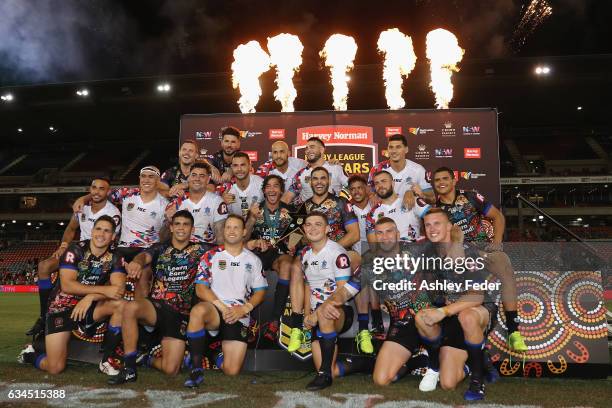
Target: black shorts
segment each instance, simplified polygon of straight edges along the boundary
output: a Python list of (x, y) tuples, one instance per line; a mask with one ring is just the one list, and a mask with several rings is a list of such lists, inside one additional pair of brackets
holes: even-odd
[[(350, 329), (353, 323), (354, 319), (354, 312), (352, 307), (348, 305), (342, 305), (342, 310), (343, 308), (345, 319), (344, 317), (344, 322), (341, 328), (337, 334), (338, 336), (344, 333)], [(318, 338), (316, 332), (318, 328), (318, 325), (311, 329), (311, 337), (312, 341), (316, 341)]]
[(80, 327), (82, 331), (88, 335), (93, 335), (95, 333), (97, 325), (93, 317), (94, 311), (98, 302), (94, 301), (87, 311), (83, 320), (79, 321), (75, 321), (70, 317), (74, 308), (70, 308), (60, 312), (54, 313), (47, 313), (46, 318), (45, 335), (69, 331), (70, 332)]
[(217, 311), (219, 318), (220, 322), (218, 330), (219, 334), (213, 337), (218, 337), (222, 341), (240, 341), (248, 344), (248, 327), (239, 321), (232, 324), (227, 324), (224, 320), (221, 311), (217, 307), (213, 305)]
[[(466, 350), (466, 347), (464, 333), (457, 315), (453, 315), (442, 320), (441, 325), (443, 338), (441, 347), (446, 346), (453, 347), (459, 349)], [(484, 331), (485, 340), (490, 331), (494, 328), (497, 321), (497, 305), (489, 302), (482, 305), (489, 313), (489, 317), (487, 326)]]
[(138, 255), (142, 252), (146, 250), (148, 248), (134, 247), (119, 247), (116, 249), (116, 253), (123, 257), (124, 261), (126, 264), (130, 262)]
[(401, 345), (414, 355), (420, 344), (420, 339), (414, 317), (407, 320), (399, 320), (391, 322), (387, 334), (385, 341), (390, 341)]
[(155, 328), (158, 330), (161, 337), (169, 337), (178, 339), (183, 341), (186, 339), (185, 335), (187, 328), (189, 316), (178, 312), (165, 302), (160, 300), (148, 299), (154, 306), (156, 313), (156, 321)]

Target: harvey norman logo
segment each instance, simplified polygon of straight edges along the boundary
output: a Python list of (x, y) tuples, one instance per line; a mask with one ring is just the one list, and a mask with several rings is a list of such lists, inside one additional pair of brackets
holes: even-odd
[(481, 157), (481, 148), (477, 147), (479, 148), (464, 148), (464, 158), (469, 159), (480, 159)]

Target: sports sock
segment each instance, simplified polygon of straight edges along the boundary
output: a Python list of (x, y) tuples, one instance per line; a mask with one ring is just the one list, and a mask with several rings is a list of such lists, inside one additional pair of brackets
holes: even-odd
[(291, 315), (291, 327), (301, 329), (303, 326), (303, 314), (292, 312)]
[(506, 311), (504, 312), (506, 323), (508, 330), (508, 334), (510, 334), (518, 330), (518, 315), (516, 310), (512, 311)]
[(192, 364), (192, 368), (197, 369), (202, 369), (202, 360), (204, 352), (206, 345), (206, 331), (203, 329), (198, 331), (192, 332), (187, 331), (186, 336), (188, 340), (188, 348), (191, 358)]
[(287, 300), (289, 293), (289, 280), (281, 279), (279, 277), (275, 291), (273, 308), (272, 315), (272, 320), (279, 320), (281, 316), (286, 305)]
[(339, 358), (336, 363), (340, 371), (341, 376), (346, 376), (351, 374), (360, 372), (363, 373), (371, 373), (373, 370), (375, 362), (375, 358), (364, 356), (351, 356), (349, 357)]
[(421, 336), (420, 337), (428, 353), (429, 359), (429, 368), (439, 372), (439, 352), (442, 340), (442, 333), (437, 338), (431, 339)]
[(103, 343), (103, 347), (104, 351), (102, 359), (104, 361), (110, 357), (115, 351), (122, 339), (121, 326), (114, 326), (109, 324), (104, 339)]
[(371, 314), (373, 322), (374, 327), (377, 327), (382, 325), (383, 323), (382, 317), (382, 313), (380, 308), (376, 309), (371, 309)]
[(358, 319), (359, 331), (366, 330), (370, 329), (369, 328), (369, 314), (365, 313), (366, 314), (360, 314), (362, 313), (358, 314)]
[(138, 352), (135, 351), (128, 353), (127, 352), (124, 356), (124, 360), (125, 368), (132, 371), (136, 371), (136, 361), (137, 353)]
[(330, 376), (332, 375), (332, 363), (336, 344), (337, 336), (337, 332), (326, 333), (322, 333), (317, 329), (317, 336), (319, 343), (321, 351), (322, 359), (320, 370)]
[(40, 316), (44, 321), (46, 313), (47, 313), (49, 296), (52, 290), (52, 284), (50, 279), (40, 279), (38, 282), (39, 293), (40, 311)]
[(471, 343), (466, 340), (465, 342), (468, 355), (468, 363), (470, 370), (472, 374), (472, 378), (482, 380), (483, 376), (484, 360), (484, 340), (479, 343)]

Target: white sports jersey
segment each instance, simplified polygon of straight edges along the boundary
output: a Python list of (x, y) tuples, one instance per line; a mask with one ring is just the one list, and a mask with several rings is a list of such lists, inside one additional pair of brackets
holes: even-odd
[(187, 210), (194, 216), (194, 230), (192, 234), (191, 241), (193, 242), (213, 244), (216, 242), (214, 224), (227, 218), (228, 211), (227, 206), (221, 197), (211, 192), (206, 192), (199, 202), (193, 202), (188, 191), (181, 197), (177, 198), (168, 205), (173, 206), (178, 210)]
[(371, 209), (369, 201), (364, 209), (359, 208), (356, 204), (352, 204), (353, 213), (354, 212), (358, 219), (360, 230), (360, 240), (353, 245), (352, 249), (358, 253), (361, 254), (365, 253), (369, 247), (367, 243), (366, 224), (366, 220), (367, 216)]
[(79, 223), (80, 235), (79, 241), (91, 239), (91, 231), (96, 220), (103, 215), (108, 215), (115, 221), (116, 227), (115, 232), (119, 233), (121, 229), (121, 214), (117, 207), (107, 200), (105, 206), (97, 212), (93, 214), (91, 205), (85, 205), (80, 214), (75, 214)]
[[(252, 293), (267, 289), (267, 281), (262, 272), (262, 264), (259, 258), (253, 253), (245, 248), (237, 257), (232, 256), (222, 245), (205, 253), (201, 258), (195, 283), (208, 286), (219, 299), (227, 306), (244, 305), (248, 300)], [(249, 325), (249, 315), (239, 320), (245, 325)]]
[[(310, 183), (311, 167), (307, 166), (296, 172), (293, 178), (293, 180), (288, 190), (299, 197), (300, 202), (304, 202), (313, 196), (313, 192)], [(338, 196), (342, 190), (348, 183), (348, 179), (341, 165), (334, 165), (324, 162), (323, 167), (328, 170), (330, 177), (330, 181), (329, 192)]]
[(367, 216), (366, 221), (366, 232), (368, 235), (374, 233), (374, 227), (377, 220), (383, 217), (387, 217), (394, 220), (400, 233), (400, 240), (409, 241), (415, 241), (421, 236), (420, 232), (421, 218), (428, 212), (431, 207), (422, 198), (417, 198), (414, 207), (409, 210), (403, 206), (403, 196), (399, 196), (392, 204), (385, 204), (381, 203), (373, 207)]
[(383, 170), (388, 172), (392, 175), (394, 182), (394, 192), (398, 194), (398, 196), (403, 197), (404, 193), (410, 189), (413, 184), (417, 184), (423, 191), (431, 190), (431, 185), (426, 180), (426, 171), (423, 166), (406, 158), (406, 163), (404, 167), (400, 172), (396, 172), (391, 166), (390, 162), (386, 160), (373, 167), (369, 174), (368, 182), (373, 189), (373, 177), (375, 173)]
[(311, 309), (314, 310), (328, 298), (333, 294), (336, 289), (336, 282), (344, 280), (348, 281), (351, 276), (350, 262), (346, 250), (341, 246), (328, 238), (326, 243), (322, 250), (315, 254), (310, 244), (303, 248), (300, 253), (300, 259), (306, 280), (310, 288), (310, 299)]
[(307, 164), (304, 160), (292, 157), (288, 157), (288, 166), (286, 172), (282, 173), (276, 166), (272, 160), (267, 161), (258, 168), (256, 172), (257, 175), (263, 178), (268, 175), (278, 175), (284, 180), (285, 184), (285, 191), (288, 191), (291, 184), (296, 173), (307, 165)]
[(119, 247), (136, 247), (147, 248), (159, 241), (159, 233), (162, 227), (164, 219), (164, 213), (169, 201), (158, 193), (154, 199), (146, 203), (143, 202), (138, 188), (120, 188), (112, 190), (110, 198), (113, 202), (120, 203), (122, 207), (122, 226)]
[(251, 174), (248, 187), (245, 190), (241, 190), (236, 183), (225, 183), (216, 188), (220, 196), (225, 192), (229, 192), (235, 196), (235, 201), (227, 206), (229, 213), (241, 216), (245, 219), (247, 218), (249, 210), (252, 204), (261, 202), (264, 198), (262, 188), (263, 179), (256, 175)]

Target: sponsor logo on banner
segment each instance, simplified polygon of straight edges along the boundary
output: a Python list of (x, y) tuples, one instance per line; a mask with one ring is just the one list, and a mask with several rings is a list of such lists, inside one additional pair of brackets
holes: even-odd
[(452, 158), (453, 156), (453, 149), (451, 148), (438, 148), (434, 149), (434, 154), (436, 158)]
[(486, 173), (474, 173), (470, 171), (462, 171), (460, 174), (462, 179), (468, 180), (481, 178), (486, 176)]
[(477, 147), (479, 148), (464, 148), (464, 158), (469, 159), (480, 159), (481, 157), (481, 148)]
[(456, 135), (456, 130), (453, 126), (452, 122), (449, 121), (444, 123), (442, 128), (441, 131), (441, 136), (444, 137), (455, 137)]
[(417, 135), (425, 135), (429, 133), (434, 132), (434, 129), (417, 127), (409, 127), (408, 130), (410, 134)]
[(427, 146), (424, 144), (419, 144), (417, 147), (416, 151), (414, 152), (414, 156), (416, 160), (428, 160), (430, 157), (430, 153), (427, 149)]
[(257, 136), (262, 135), (262, 132), (253, 131), (245, 130), (241, 130), (240, 132), (241, 138), (251, 138)]
[(372, 167), (376, 164), (378, 155), (378, 146), (374, 142), (373, 127), (353, 125), (324, 125), (322, 126), (312, 126), (297, 129), (297, 135), (296, 144), (292, 146), (294, 157), (303, 158), (305, 146), (309, 138), (314, 137), (318, 138), (326, 144), (325, 160), (336, 160), (343, 166), (344, 170), (347, 174), (368, 173)]
[(282, 129), (269, 129), (269, 138), (270, 140), (274, 140), (285, 139), (285, 130), (284, 128)]
[[(433, 172), (431, 171), (426, 171), (426, 175), (425, 173), (427, 183), (431, 183), (432, 182), (432, 178)], [(457, 180), (459, 179), (459, 171), (453, 171), (454, 179)]]
[(251, 162), (257, 162), (258, 160), (258, 152), (256, 151), (242, 151), (248, 155)]
[(389, 137), (396, 134), (401, 134), (402, 132), (402, 127), (385, 127), (385, 136), (388, 137)]
[(480, 135), (480, 126), (464, 126), (463, 125), (462, 130), (463, 135)]
[(196, 130), (195, 135), (196, 140), (212, 140), (213, 136), (213, 131), (197, 131)]

